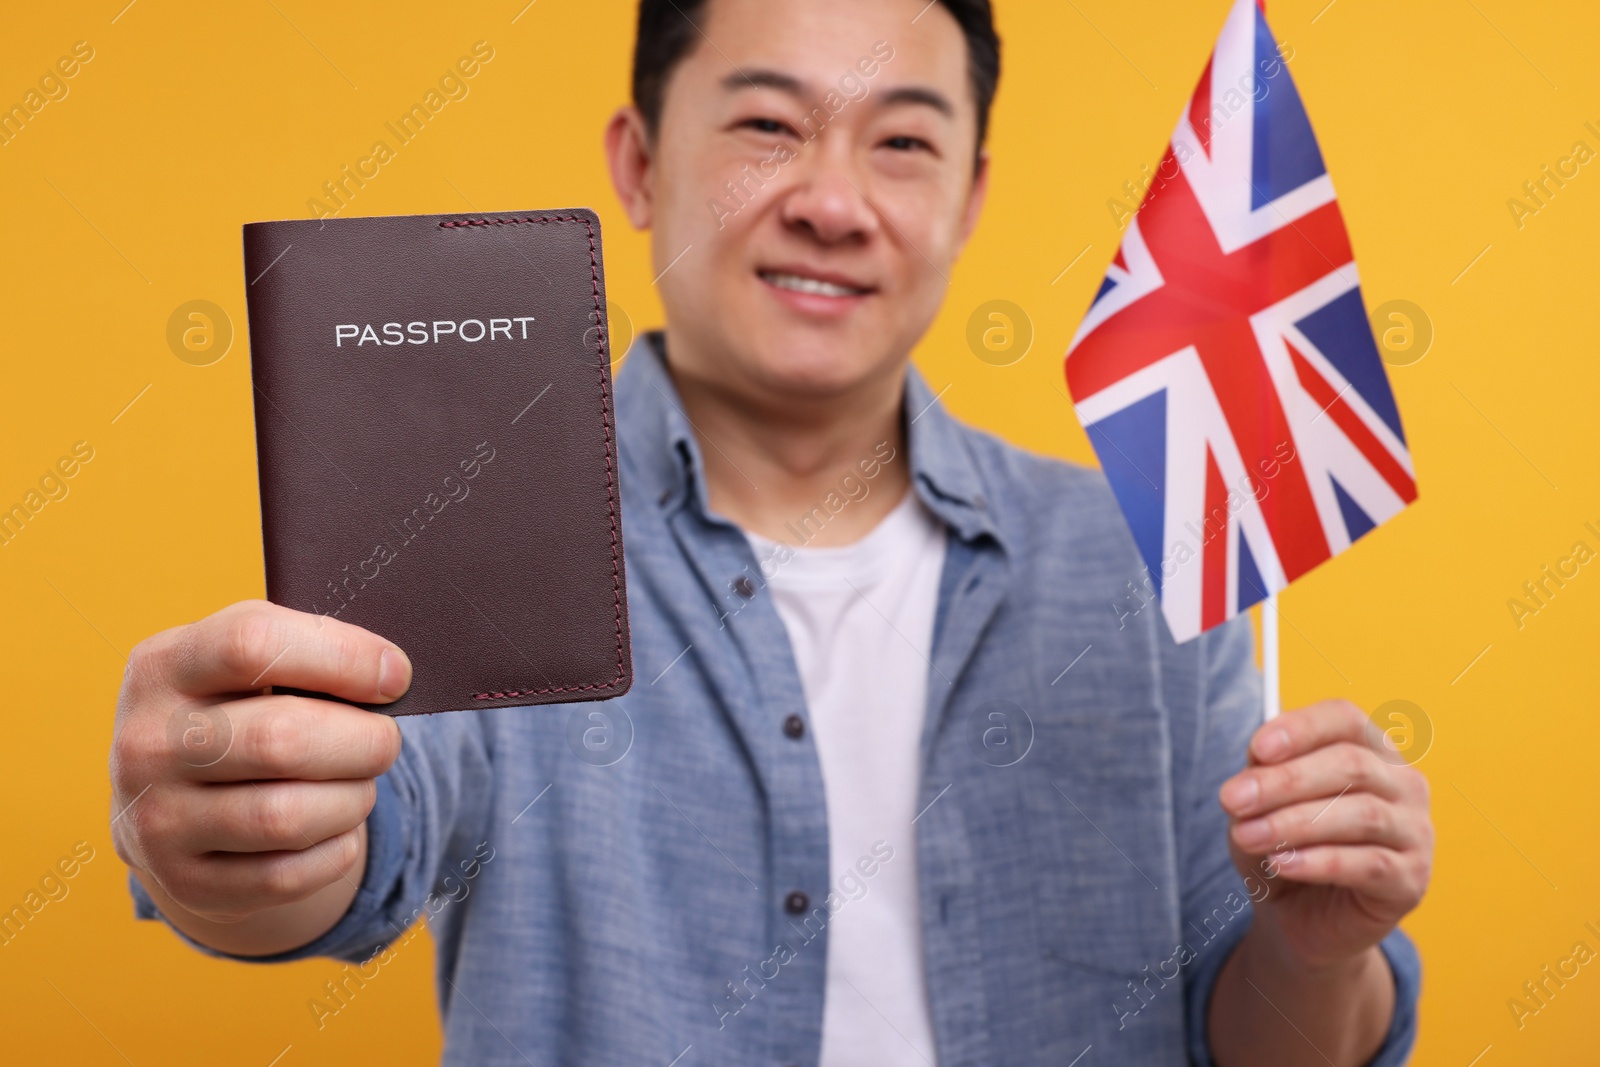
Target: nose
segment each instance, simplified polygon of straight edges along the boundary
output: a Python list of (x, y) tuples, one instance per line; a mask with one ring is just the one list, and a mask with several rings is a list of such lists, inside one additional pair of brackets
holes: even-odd
[(864, 244), (877, 235), (881, 226), (880, 216), (864, 192), (862, 177), (850, 157), (850, 146), (846, 138), (832, 138), (825, 134), (804, 147), (792, 165), (799, 168), (798, 181), (782, 204), (781, 218), (786, 227), (824, 245)]

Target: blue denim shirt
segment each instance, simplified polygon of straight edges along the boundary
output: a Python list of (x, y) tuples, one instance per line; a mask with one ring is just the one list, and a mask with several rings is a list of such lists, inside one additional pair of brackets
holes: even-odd
[[(318, 941), (275, 959), (325, 955), (366, 963), (342, 972), (343, 997), (355, 995), (425, 914), (436, 939), (447, 1065), (816, 1065), (819, 1053), (829, 914), (872, 889), (869, 874), (830, 871), (823, 784), (810, 734), (783, 728), (806, 705), (789, 643), (745, 536), (708, 506), (699, 446), (652, 336), (639, 340), (616, 381), (616, 405), (635, 686), (611, 701), (403, 718), (403, 754), (379, 783), (364, 880), (348, 915)], [(1263, 873), (1244, 881), (1230, 863), (1218, 785), (1240, 767), (1261, 713), (1260, 684), (1244, 619), (1177, 647), (1156, 608), (1130, 595), (1140, 558), (1100, 474), (1023, 452), (952, 420), (913, 369), (906, 386), (909, 456), (915, 493), (950, 529), (930, 669), (916, 846), (928, 989), (941, 1067), (1067, 1064), (1093, 1046), (1088, 1064), (1208, 1064), (1207, 1001), (1222, 962), (1251, 922), (1251, 901), (1274, 886)], [(1382, 943), (1396, 981), (1396, 1015), (1376, 1065), (1401, 1064), (1414, 1040), (1420, 961), (1398, 930)], [(328, 1015), (340, 1010), (340, 988), (321, 998)], [(135, 885), (141, 916), (157, 914)]]

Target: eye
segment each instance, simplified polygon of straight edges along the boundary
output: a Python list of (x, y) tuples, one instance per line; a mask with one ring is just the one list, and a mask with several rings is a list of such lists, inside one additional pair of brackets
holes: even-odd
[(932, 147), (927, 141), (911, 136), (897, 136), (883, 141), (884, 146), (896, 151), (932, 151)]
[(788, 128), (784, 123), (768, 118), (751, 118), (739, 124), (741, 128), (751, 129), (763, 134), (772, 135), (782, 134), (788, 132)]

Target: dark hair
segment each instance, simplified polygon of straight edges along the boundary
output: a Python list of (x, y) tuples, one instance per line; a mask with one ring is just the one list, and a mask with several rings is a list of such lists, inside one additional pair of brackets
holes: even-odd
[[(632, 81), (633, 98), (652, 136), (658, 128), (667, 84), (675, 67), (703, 37), (694, 19), (703, 11), (708, 0), (640, 0)], [(969, 75), (978, 116), (977, 146), (981, 149), (986, 137), (989, 115), (1000, 75), (1000, 41), (994, 27), (990, 0), (936, 0), (951, 14), (960, 27), (967, 43)]]

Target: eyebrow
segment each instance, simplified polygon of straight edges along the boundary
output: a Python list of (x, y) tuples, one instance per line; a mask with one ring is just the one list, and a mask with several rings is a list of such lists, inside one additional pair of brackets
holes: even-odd
[[(723, 79), (721, 85), (726, 91), (737, 91), (752, 88), (770, 88), (798, 98), (806, 97), (804, 82), (792, 75), (769, 69), (752, 69), (744, 71), (735, 70)], [(955, 108), (945, 95), (931, 88), (920, 86), (901, 86), (886, 90), (880, 94), (879, 106), (914, 105), (926, 106), (947, 117), (954, 118)]]
[(881, 106), (891, 106), (899, 104), (915, 104), (927, 106), (950, 118), (954, 117), (954, 106), (943, 94), (929, 88), (913, 86), (891, 88), (882, 94)]

